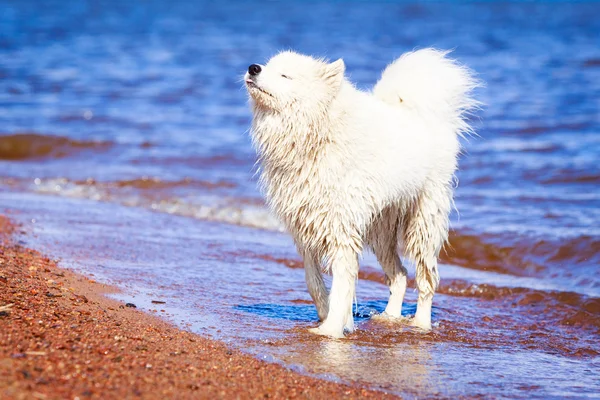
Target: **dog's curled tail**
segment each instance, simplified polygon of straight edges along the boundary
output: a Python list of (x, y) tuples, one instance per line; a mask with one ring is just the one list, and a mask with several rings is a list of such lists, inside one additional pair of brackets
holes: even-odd
[(406, 53), (386, 68), (373, 90), (373, 94), (382, 101), (393, 105), (407, 108), (416, 112), (425, 113), (430, 117), (441, 118), (453, 126), (454, 133), (462, 136), (473, 132), (467, 120), (468, 116), (479, 107), (480, 103), (472, 97), (472, 91), (482, 85), (470, 69), (460, 64), (456, 60), (446, 57), (450, 52), (428, 48)]

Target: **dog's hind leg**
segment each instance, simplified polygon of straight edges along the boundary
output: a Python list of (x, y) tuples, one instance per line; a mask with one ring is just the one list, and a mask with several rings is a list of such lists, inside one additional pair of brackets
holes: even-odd
[(439, 277), (437, 259), (440, 251), (448, 236), (448, 218), (452, 201), (452, 192), (449, 184), (439, 186), (431, 186), (420, 194), (405, 217), (403, 227), (403, 238), (404, 254), (415, 262), (416, 274), (416, 282), (418, 294), (417, 310), (412, 324), (425, 330), (431, 330), (431, 311), (433, 297), (439, 283)]
[(370, 244), (377, 259), (385, 273), (386, 277), (386, 281), (390, 290), (390, 296), (384, 314), (386, 316), (397, 318), (401, 316), (402, 305), (407, 285), (407, 270), (402, 264), (398, 252), (398, 231), (399, 219), (397, 210), (387, 209), (373, 225), (370, 237)]
[(328, 312), (328, 295), (321, 271), (321, 266), (319, 260), (312, 254), (305, 252), (304, 255), (304, 262), (305, 276), (308, 290), (315, 304), (319, 318), (322, 322), (326, 319)]
[(314, 333), (339, 338), (343, 337), (344, 329), (352, 331), (354, 328), (352, 309), (353, 300), (355, 295), (355, 286), (359, 268), (358, 257), (357, 252), (349, 248), (345, 247), (337, 250), (329, 262), (333, 277), (331, 289), (329, 296), (329, 308), (327, 316), (324, 322), (317, 328), (310, 330)]

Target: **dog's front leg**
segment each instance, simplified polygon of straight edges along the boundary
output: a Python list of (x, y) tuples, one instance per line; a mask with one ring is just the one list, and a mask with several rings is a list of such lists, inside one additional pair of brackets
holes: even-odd
[(331, 289), (329, 297), (329, 311), (326, 319), (319, 327), (311, 330), (314, 333), (339, 338), (343, 337), (344, 329), (351, 331), (354, 329), (354, 324), (352, 312), (352, 305), (355, 294), (355, 284), (359, 269), (358, 256), (355, 252), (350, 249), (340, 249), (330, 261), (330, 265), (333, 277)]
[(305, 274), (306, 281), (309, 293), (314, 301), (320, 321), (324, 321), (326, 319), (328, 312), (328, 293), (322, 276), (320, 263), (315, 255), (308, 251), (304, 251), (303, 254)]

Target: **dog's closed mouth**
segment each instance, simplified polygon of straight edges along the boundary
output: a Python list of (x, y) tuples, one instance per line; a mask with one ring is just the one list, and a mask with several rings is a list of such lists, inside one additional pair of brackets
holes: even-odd
[(249, 88), (253, 88), (259, 90), (259, 91), (272, 97), (274, 97), (270, 93), (266, 91), (255, 83), (255, 82), (249, 79), (245, 80), (246, 84)]

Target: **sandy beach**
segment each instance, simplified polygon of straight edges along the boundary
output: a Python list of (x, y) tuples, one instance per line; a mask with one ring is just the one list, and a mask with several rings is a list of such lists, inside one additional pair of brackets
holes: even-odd
[(0, 397), (4, 399), (48, 399), (199, 398), (387, 398), (394, 397), (383, 393), (307, 377), (277, 365), (265, 362), (231, 349), (219, 342), (180, 330), (153, 316), (107, 298), (103, 295), (116, 289), (57, 266), (56, 262), (35, 251), (18, 245), (12, 235), (18, 229), (5, 217), (0, 217), (1, 238), (0, 256)]

